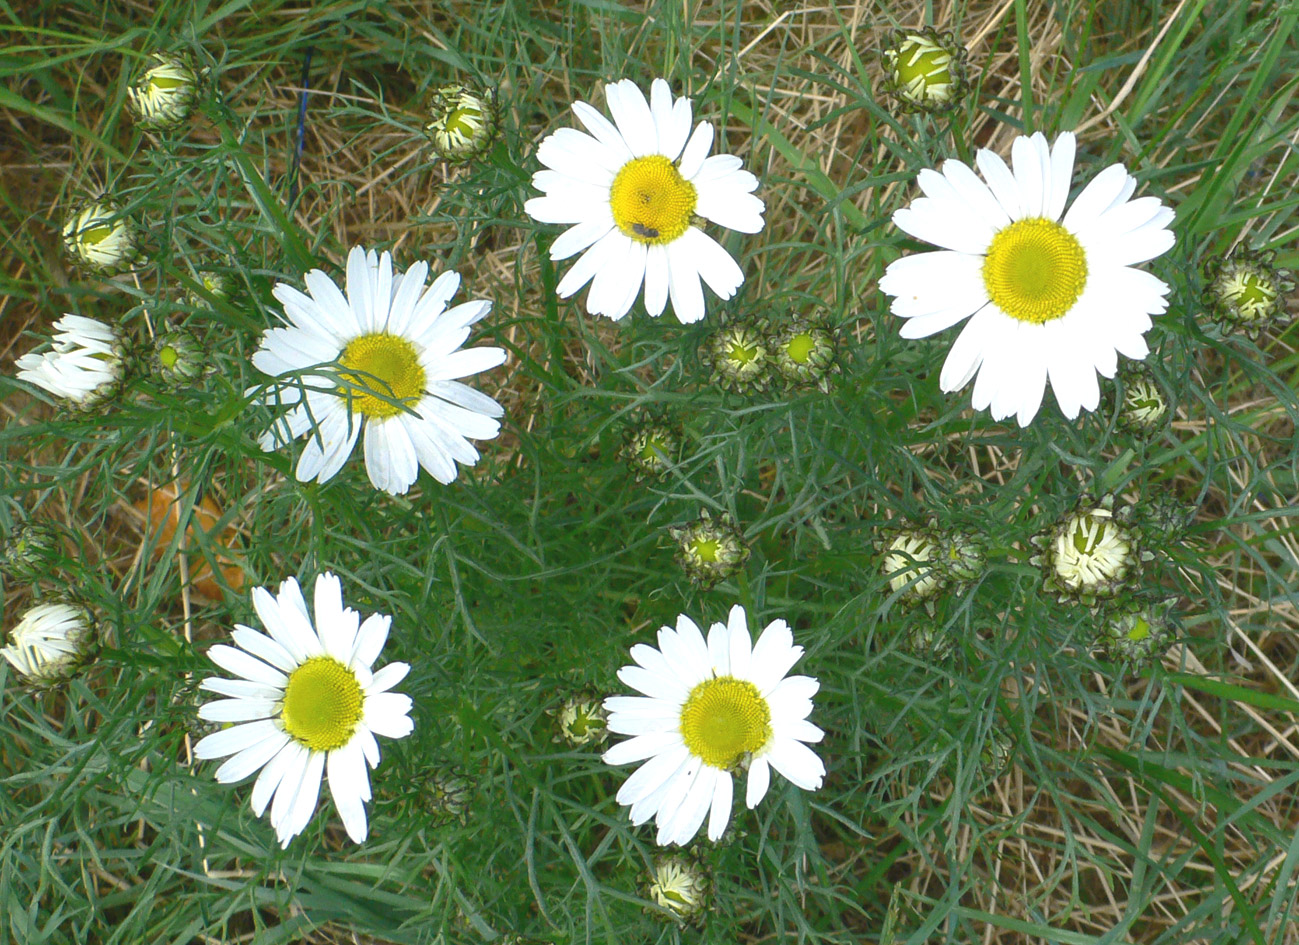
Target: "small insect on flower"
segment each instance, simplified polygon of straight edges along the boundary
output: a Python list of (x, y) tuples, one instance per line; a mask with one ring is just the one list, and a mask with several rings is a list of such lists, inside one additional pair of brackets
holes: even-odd
[(449, 85), (436, 89), (430, 101), (429, 109), (431, 117), (424, 130), (438, 156), (449, 163), (459, 164), (480, 158), (486, 154), (495, 140), (500, 129), (500, 111), (496, 90), (476, 91), (461, 85)]
[(640, 222), (634, 222), (632, 225), (633, 232), (639, 236), (648, 239), (657, 239), (660, 235), (659, 230), (650, 227)]
[(198, 78), (184, 58), (174, 54), (152, 54), (149, 64), (127, 90), (128, 101), (134, 114), (137, 126), (147, 130), (162, 130), (176, 128), (188, 118), (197, 94)]
[(104, 198), (75, 207), (67, 216), (62, 229), (63, 247), (76, 263), (86, 270), (105, 276), (114, 275), (127, 269), (133, 264), (139, 253), (139, 235), (132, 220)]

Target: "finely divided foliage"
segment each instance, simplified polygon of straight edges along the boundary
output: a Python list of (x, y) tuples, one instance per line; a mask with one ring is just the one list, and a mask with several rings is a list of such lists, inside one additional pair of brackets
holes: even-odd
[(310, 4), (34, 2), (4, 10), (0, 319), (0, 943), (799, 943), (1299, 943), (1293, 792), (1299, 777), (1294, 353), (1296, 9), (1252, 0), (1029, 0), (580, 3), (320, 0)]

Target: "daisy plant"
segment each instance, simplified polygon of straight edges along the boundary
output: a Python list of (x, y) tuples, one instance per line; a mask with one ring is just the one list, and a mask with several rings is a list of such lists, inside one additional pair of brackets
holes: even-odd
[(1096, 409), (1100, 396), (1097, 374), (1112, 379), (1118, 367), (1118, 354), (1141, 361), (1149, 351), (1144, 335), (1152, 326), (1151, 315), (1166, 312), (1169, 285), (1137, 266), (1170, 250), (1174, 212), (1155, 197), (1131, 198), (1137, 183), (1121, 163), (1102, 169), (1067, 208), (1076, 148), (1075, 135), (1066, 131), (1050, 147), (1042, 133), (1016, 138), (1011, 148), (1013, 170), (993, 151), (980, 148), (975, 159), (984, 179), (959, 160), (945, 160), (941, 171), (922, 169), (917, 180), (924, 195), (893, 214), (893, 222), (901, 231), (941, 249), (905, 256), (889, 265), (879, 288), (892, 298), (891, 311), (905, 320), (900, 332), (904, 338), (924, 338), (966, 321), (941, 370), (940, 385), (945, 392), (960, 390), (976, 378), (972, 401), (975, 409), (990, 409), (994, 420), (1015, 415), (1023, 428), (1037, 415), (1048, 382), (1065, 417)]
[(712, 624), (706, 641), (698, 626), (687, 616), (679, 615), (675, 629), (665, 626), (658, 632), (658, 648), (638, 643), (629, 651), (635, 663), (619, 670), (619, 680), (644, 695), (606, 698), (609, 732), (635, 736), (609, 749), (602, 758), (611, 766), (644, 762), (617, 791), (617, 803), (628, 806), (634, 826), (656, 818), (658, 845), (687, 844), (708, 819), (707, 837), (715, 842), (722, 836), (731, 815), (734, 775), (747, 768), (746, 806), (752, 810), (767, 794), (772, 767), (803, 790), (819, 790), (825, 775), (824, 762), (805, 744), (819, 742), (824, 732), (807, 720), (819, 682), (813, 677), (785, 675), (803, 654), (783, 619), (773, 620), (753, 644), (743, 606), (732, 607), (727, 622)]
[(381, 255), (357, 246), (348, 255), (345, 295), (322, 270), (306, 273), (307, 295), (282, 282), (272, 292), (283, 306), (286, 326), (268, 329), (251, 361), (259, 370), (280, 380), (265, 397), (266, 403), (293, 405), (259, 440), (266, 451), (303, 436), (309, 437), (296, 466), (297, 480), (326, 482), (340, 470), (363, 433), (366, 470), (375, 489), (403, 495), (416, 480), (421, 466), (442, 484), (457, 479), (457, 462), (472, 466), (480, 456), (468, 438), (491, 439), (497, 435), (503, 410), (495, 400), (458, 380), (503, 364), (506, 351), (497, 347), (462, 348), (472, 326), (491, 311), (491, 301), (472, 300), (447, 309), (461, 282), (457, 272), (445, 271), (426, 287), (429, 264), (419, 260), (406, 273), (394, 272), (389, 252)]
[(314, 626), (297, 580), (291, 577), (282, 583), (277, 596), (262, 587), (253, 590), (252, 601), (266, 633), (238, 624), (233, 632), (234, 646), (219, 644), (210, 648), (207, 656), (235, 678), (205, 678), (200, 687), (223, 697), (200, 706), (198, 716), (212, 722), (237, 724), (202, 738), (193, 749), (199, 759), (228, 758), (214, 773), (219, 783), (237, 782), (259, 771), (250, 799), (254, 814), (260, 818), (270, 805), (270, 820), (282, 848), (306, 828), (316, 808), (322, 777), (326, 776), (333, 799), (348, 835), (356, 844), (365, 841), (368, 831), (365, 803), (372, 797), (368, 773), (381, 760), (376, 735), (399, 739), (413, 731), (410, 697), (389, 691), (409, 673), (409, 664), (394, 661), (377, 670), (372, 667), (387, 639), (392, 618), (376, 613), (362, 622), (357, 611), (344, 606), (340, 579), (328, 572), (317, 577), (314, 592)]
[(706, 315), (701, 280), (721, 299), (731, 299), (745, 278), (733, 256), (702, 229), (704, 221), (751, 235), (763, 229), (764, 202), (753, 194), (759, 183), (735, 155), (709, 155), (715, 135), (712, 124), (700, 121), (691, 132), (692, 108), (689, 98), (674, 98), (666, 80), (654, 79), (648, 102), (637, 84), (625, 79), (606, 86), (606, 99), (613, 123), (584, 101), (573, 102), (572, 110), (590, 134), (568, 127), (547, 135), (537, 150), (537, 160), (547, 168), (534, 174), (532, 183), (544, 195), (526, 201), (525, 210), (537, 222), (570, 226), (551, 244), (550, 259), (561, 260), (583, 253), (557, 285), (558, 296), (567, 299), (588, 283), (587, 312), (618, 319), (627, 314), (644, 286), (644, 307), (650, 316), (662, 315), (669, 300), (680, 323), (694, 323)]

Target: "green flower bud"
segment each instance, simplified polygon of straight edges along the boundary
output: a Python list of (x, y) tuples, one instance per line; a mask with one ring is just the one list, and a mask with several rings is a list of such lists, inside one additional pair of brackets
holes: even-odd
[(482, 91), (472, 90), (462, 85), (448, 85), (436, 90), (431, 99), (429, 109), (431, 117), (424, 130), (438, 156), (451, 163), (462, 163), (481, 158), (491, 147), (500, 129), (500, 113), (496, 90)]

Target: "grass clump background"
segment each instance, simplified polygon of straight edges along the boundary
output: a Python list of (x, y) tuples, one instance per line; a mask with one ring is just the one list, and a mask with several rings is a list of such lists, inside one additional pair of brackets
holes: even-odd
[[(97, 4), (0, 4), (4, 264), (0, 279), (0, 531), (31, 517), (61, 524), (67, 541), (39, 594), (73, 590), (100, 614), (106, 639), (98, 659), (57, 692), (31, 692), (0, 665), (0, 939), (18, 943), (967, 942), (1298, 943), (1296, 547), (1295, 330), (1288, 322), (1253, 341), (1211, 326), (1200, 300), (1203, 264), (1237, 246), (1275, 249), (1293, 267), (1298, 7), (1241, 0), (757, 3), (393, 2)], [(1079, 130), (1075, 185), (1118, 160), (1177, 212), (1175, 249), (1145, 267), (1172, 285), (1169, 313), (1155, 319), (1149, 362), (1174, 398), (1175, 420), (1150, 441), (1119, 431), (1112, 398), (1070, 423), (1049, 398), (1029, 428), (994, 422), (936, 381), (951, 335), (907, 342), (876, 285), (887, 263), (915, 249), (888, 221), (914, 195), (917, 170), (986, 146), (1006, 155), (1016, 133)], [(375, 492), (357, 455), (325, 486), (294, 481), (296, 447), (263, 454), (254, 440), (270, 419), (244, 392), (265, 381), (248, 360), (279, 311), (269, 289), (317, 265), (339, 278), (348, 247), (359, 243), (463, 274), (462, 298), (495, 301), (473, 340), (507, 348), (509, 361), (474, 381), (505, 406), (504, 432), (448, 487), (424, 476), (404, 498)], [(554, 713), (568, 695), (626, 693), (614, 675), (630, 647), (685, 612), (706, 626), (742, 602), (754, 631), (783, 616), (808, 652), (797, 669), (822, 681), (811, 720), (824, 729), (825, 787), (806, 794), (779, 778), (755, 812), (737, 804), (726, 842), (700, 845), (714, 885), (703, 929), (681, 926), (647, 901), (654, 830), (631, 827), (613, 795), (629, 772), (557, 741)], [(612, 80), (666, 77), (761, 181), (765, 231), (727, 240), (748, 280), (693, 327), (634, 311), (616, 325), (555, 297), (550, 228), (524, 215), (537, 143)], [(334, 570), (351, 607), (394, 617), (383, 659), (409, 661), (414, 734), (383, 742), (366, 844), (350, 844), (329, 801), (285, 852), (248, 807), (248, 785), (221, 786), (192, 755), (207, 648), (253, 618), (249, 589)], [(1153, 544), (1137, 588), (1175, 599), (1181, 634), (1152, 666), (1105, 661), (1092, 653), (1100, 617), (1045, 593), (1029, 540), (1065, 515), (1084, 492), (1139, 506), (1169, 495), (1197, 510), (1185, 537)], [(104, 414), (69, 413), (15, 382), (13, 363), (69, 311), (147, 333), (170, 321), (207, 340), (213, 373), (188, 387), (137, 379)], [(700, 344), (727, 316), (819, 314), (838, 328), (841, 369), (828, 391), (720, 393), (700, 361)], [(992, 547), (985, 575), (935, 607), (906, 609), (886, 585), (875, 546), (889, 524), (933, 518), (983, 534)], [(906, 116), (882, 93), (879, 47), (892, 26), (951, 28), (969, 49), (973, 93), (946, 117)], [(145, 262), (116, 280), (87, 278), (61, 256), (58, 227), (71, 204), (105, 189), (143, 226)], [(457, 80), (500, 89), (504, 132), (488, 159), (459, 170), (435, 159), (420, 133), (428, 94)], [(124, 117), (127, 83), (156, 50), (184, 52), (207, 71), (196, 117), (180, 132), (151, 136)], [(732, 515), (753, 552), (741, 574), (705, 591), (685, 579), (667, 533), (707, 511)], [(684, 449), (668, 477), (636, 481), (619, 455), (625, 430), (652, 413), (679, 425)], [(186, 300), (204, 269), (231, 277), (231, 298)], [(12, 627), (38, 589), (6, 581), (3, 626)], [(951, 637), (945, 659), (905, 646), (917, 627)], [(182, 528), (159, 535), (145, 523), (178, 492)]]

